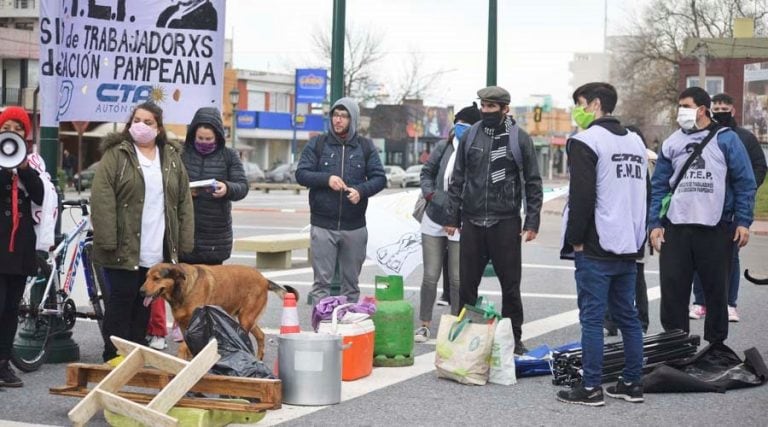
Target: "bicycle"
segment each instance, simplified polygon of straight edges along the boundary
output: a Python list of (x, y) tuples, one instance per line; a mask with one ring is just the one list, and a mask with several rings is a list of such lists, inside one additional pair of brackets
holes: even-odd
[[(38, 276), (29, 278), (19, 309), (18, 323), (26, 323), (33, 331), (32, 338), (41, 342), (39, 347), (27, 347), (25, 352), (14, 347), (11, 357), (12, 363), (19, 369), (25, 372), (35, 371), (45, 362), (49, 354), (48, 348), (55, 336), (72, 329), (77, 318), (84, 318), (96, 320), (101, 331), (104, 314), (103, 303), (102, 280), (92, 262), (92, 252), (93, 240), (87, 200), (62, 201), (62, 207), (66, 209), (81, 208), (82, 217), (74, 227), (48, 255), (47, 259), (38, 259), (39, 271)], [(81, 260), (88, 296), (94, 312), (79, 312), (71, 295)], [(65, 270), (64, 263), (67, 259), (68, 249), (74, 242), (76, 245)], [(44, 282), (44, 291), (40, 294), (39, 287)]]

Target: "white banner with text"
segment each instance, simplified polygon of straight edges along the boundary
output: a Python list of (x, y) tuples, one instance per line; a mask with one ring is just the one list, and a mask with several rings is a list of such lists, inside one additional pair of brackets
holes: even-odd
[(223, 73), (225, 0), (42, 0), (40, 6), (40, 73), (42, 126), (58, 126), (59, 121), (93, 121), (126, 122), (134, 106), (145, 101), (156, 102), (164, 111), (164, 122), (169, 123), (188, 124), (198, 108), (206, 106), (221, 108)]

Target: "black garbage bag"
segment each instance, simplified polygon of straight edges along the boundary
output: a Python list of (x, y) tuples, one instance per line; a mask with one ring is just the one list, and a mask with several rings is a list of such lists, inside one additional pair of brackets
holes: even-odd
[(193, 313), (189, 326), (184, 334), (184, 338), (192, 354), (197, 355), (208, 344), (210, 340), (215, 338), (218, 343), (218, 352), (222, 358), (211, 368), (210, 373), (214, 374), (231, 376), (276, 379), (269, 368), (261, 361), (255, 357), (253, 346), (248, 332), (243, 329), (238, 322), (219, 306), (208, 305), (196, 308)]
[(714, 392), (724, 393), (728, 390), (758, 386), (764, 384), (768, 379), (768, 369), (758, 351), (754, 347), (744, 352), (746, 358), (742, 361), (734, 351), (722, 343), (710, 344), (691, 358), (659, 366), (643, 378), (644, 393)]

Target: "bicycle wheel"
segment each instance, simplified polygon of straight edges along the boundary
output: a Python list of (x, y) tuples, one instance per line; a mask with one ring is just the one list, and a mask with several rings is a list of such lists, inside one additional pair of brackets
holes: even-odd
[(35, 323), (26, 328), (23, 332), (19, 334), (19, 338), (11, 353), (11, 362), (19, 369), (24, 372), (32, 372), (37, 370), (46, 361), (49, 354), (49, 346), (51, 342), (51, 323), (48, 315), (39, 315), (25, 318), (25, 322)]
[[(90, 273), (90, 280), (86, 274), (86, 286), (93, 289), (88, 291), (90, 302), (94, 311), (94, 317), (101, 332), (102, 332), (105, 306), (108, 294), (105, 288), (104, 278), (102, 274), (102, 270), (98, 265), (94, 264), (92, 255), (93, 249), (92, 241), (88, 241), (83, 247), (84, 255), (83, 265)], [(89, 279), (92, 283), (88, 283)]]
[[(12, 363), (19, 369), (25, 372), (35, 371), (46, 361), (48, 353), (48, 347), (51, 340), (50, 320), (48, 316), (40, 314), (38, 306), (39, 300), (35, 303), (31, 286), (23, 298), (19, 308), (18, 320), (21, 327), (18, 332), (18, 337), (12, 349), (11, 358)], [(32, 286), (44, 286), (52, 272), (50, 265), (46, 262), (47, 254), (38, 251), (37, 256), (37, 273)]]

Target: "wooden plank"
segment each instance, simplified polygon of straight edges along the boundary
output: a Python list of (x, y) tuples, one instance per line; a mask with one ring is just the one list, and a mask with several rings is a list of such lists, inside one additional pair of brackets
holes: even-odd
[(184, 360), (163, 352), (129, 341), (114, 336), (110, 338), (120, 354), (127, 354), (136, 349), (141, 349), (144, 359), (145, 364), (152, 366), (166, 372), (176, 374), (186, 367), (188, 362)]
[(83, 426), (97, 413), (101, 410), (101, 404), (96, 394), (89, 392), (73, 409), (68, 412), (68, 417), (75, 426)]
[(138, 370), (144, 367), (144, 360), (140, 348), (127, 355), (117, 368), (113, 369), (111, 373), (94, 388), (109, 392), (114, 392), (119, 390), (128, 383)]
[(175, 376), (167, 386), (162, 389), (147, 407), (165, 413), (171, 409), (178, 400), (186, 394), (189, 389), (199, 381), (220, 358), (217, 340), (212, 339), (187, 365), (184, 369)]
[[(179, 407), (215, 410), (222, 410), (236, 412), (255, 412), (275, 409), (271, 403), (248, 403), (228, 402), (214, 399), (183, 397), (174, 406)], [(134, 402), (145, 404), (149, 403), (156, 395), (136, 392), (122, 391), (115, 394)], [(74, 397), (83, 397), (87, 395), (90, 390), (83, 388), (76, 387), (67, 389), (59, 388), (54, 394), (61, 396)]]
[(69, 411), (68, 416), (75, 425), (84, 424), (100, 410), (101, 406), (97, 391), (102, 390), (110, 392), (118, 390), (128, 382), (137, 370), (143, 366), (143, 359), (141, 355), (140, 350), (136, 350), (127, 356), (120, 366), (123, 369), (114, 369), (83, 399), (71, 410)]
[(100, 390), (96, 390), (104, 408), (127, 417), (148, 426), (170, 427), (174, 427), (178, 426), (178, 420), (162, 412), (146, 407), (114, 394), (104, 392)]
[[(277, 409), (281, 408), (282, 389), (280, 380), (235, 377), (207, 374), (189, 391), (209, 394), (226, 395), (257, 399), (261, 402), (270, 404), (272, 409)], [(101, 364), (94, 364), (72, 363), (67, 366), (67, 374), (68, 382), (66, 386), (49, 388), (52, 394), (65, 394), (61, 392), (75, 385), (85, 389), (89, 383), (97, 383), (109, 375), (112, 370), (109, 366)], [(144, 368), (138, 371), (126, 385), (151, 389), (160, 389), (167, 384), (169, 375), (157, 370)], [(75, 384), (68, 381), (79, 381)]]

